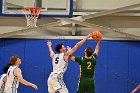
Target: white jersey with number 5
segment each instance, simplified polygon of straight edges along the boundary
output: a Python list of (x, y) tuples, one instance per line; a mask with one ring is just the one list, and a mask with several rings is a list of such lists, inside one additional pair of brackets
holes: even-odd
[(65, 61), (64, 57), (64, 53), (59, 53), (61, 54), (56, 54), (54, 55), (52, 64), (53, 66), (53, 72), (51, 73), (64, 74), (67, 69), (67, 64), (69, 63)]
[(67, 69), (68, 61), (67, 63), (64, 59), (64, 53), (59, 53), (61, 54), (55, 54), (52, 60), (53, 69), (53, 73), (52, 71), (48, 79), (48, 89), (49, 93), (58, 93), (56, 92), (63, 93), (68, 93), (68, 90), (64, 82), (63, 81), (63, 76), (65, 72)]

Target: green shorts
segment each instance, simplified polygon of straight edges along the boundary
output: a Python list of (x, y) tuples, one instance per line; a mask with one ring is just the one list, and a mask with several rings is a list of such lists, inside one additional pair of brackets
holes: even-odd
[(78, 89), (77, 93), (95, 93), (95, 90), (94, 81), (93, 77), (87, 77), (83, 76), (81, 77), (80, 77)]

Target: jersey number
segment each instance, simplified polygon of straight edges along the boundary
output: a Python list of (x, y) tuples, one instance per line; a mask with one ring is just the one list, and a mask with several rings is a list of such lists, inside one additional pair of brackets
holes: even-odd
[(87, 69), (91, 69), (91, 62), (87, 62), (87, 66), (88, 64)]
[(55, 62), (55, 64), (58, 64), (59, 60), (59, 57), (56, 57)]

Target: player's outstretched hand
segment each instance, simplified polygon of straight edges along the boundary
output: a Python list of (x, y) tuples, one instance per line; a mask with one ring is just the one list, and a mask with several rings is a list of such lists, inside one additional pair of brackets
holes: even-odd
[(50, 42), (48, 39), (47, 44), (48, 46), (52, 46), (51, 40)]
[(92, 37), (92, 33), (90, 33), (89, 35), (88, 33), (88, 38)]
[(37, 85), (33, 84), (31, 85), (36, 91), (38, 89)]

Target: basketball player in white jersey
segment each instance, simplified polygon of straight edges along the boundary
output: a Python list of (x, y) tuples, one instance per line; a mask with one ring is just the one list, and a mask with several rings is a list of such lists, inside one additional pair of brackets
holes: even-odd
[(30, 86), (34, 88), (35, 89), (37, 89), (37, 86), (34, 84), (27, 81), (23, 79), (21, 69), (20, 70), (19, 66), (21, 63), (21, 59), (17, 56), (12, 56), (10, 59), (10, 61), (12, 65), (12, 66), (9, 67), (7, 74), (7, 81), (5, 86), (4, 93), (17, 93), (17, 89), (19, 84), (19, 82), (27, 86)]
[(6, 82), (6, 75), (8, 74), (6, 74), (8, 70), (11, 65), (12, 64), (8, 64), (3, 68), (4, 74), (3, 73), (0, 77), (0, 93), (4, 93), (4, 90)]
[(58, 53), (59, 54), (55, 54), (51, 47), (52, 45), (51, 41), (48, 41), (47, 44), (49, 49), (50, 55), (51, 59), (52, 57), (53, 72), (52, 71), (48, 79), (48, 92), (51, 93), (68, 93), (68, 90), (63, 81), (63, 75), (67, 69), (68, 62), (69, 56), (77, 50), (90, 36), (91, 38), (91, 34), (90, 34), (87, 36), (82, 40), (75, 45), (71, 50), (67, 51), (66, 50), (65, 46), (62, 44), (60, 44), (56, 45), (55, 49)]

